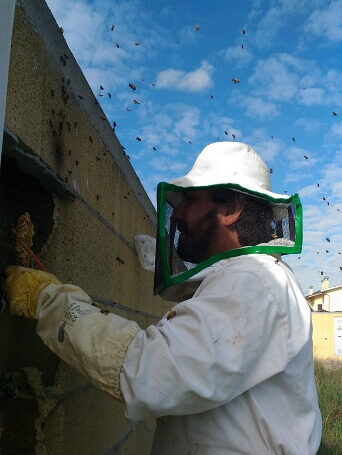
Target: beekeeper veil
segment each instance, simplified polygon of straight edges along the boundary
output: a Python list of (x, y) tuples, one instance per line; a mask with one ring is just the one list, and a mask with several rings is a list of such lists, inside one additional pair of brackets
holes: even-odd
[[(269, 169), (263, 159), (248, 145), (238, 142), (216, 142), (205, 147), (198, 157), (189, 173), (168, 183), (160, 182), (157, 189), (157, 235), (154, 292), (169, 300), (179, 301), (191, 296), (196, 289), (207, 269), (222, 259), (248, 254), (287, 254), (300, 253), (302, 246), (302, 210), (299, 196), (295, 194), (291, 196), (271, 192), (270, 174)], [(191, 191), (204, 190), (208, 192), (214, 205), (225, 203), (235, 212), (238, 208), (242, 211), (236, 221), (229, 229), (236, 231), (241, 247), (219, 252), (202, 260), (189, 261), (181, 252), (179, 222), (174, 220), (173, 213), (183, 197), (191, 197)], [(201, 257), (200, 253), (194, 256)]]

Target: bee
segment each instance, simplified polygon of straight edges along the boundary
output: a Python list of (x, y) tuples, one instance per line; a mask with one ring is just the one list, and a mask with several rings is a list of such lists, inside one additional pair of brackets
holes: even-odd
[(196, 32), (197, 31), (201, 30), (200, 29), (200, 28), (197, 24), (195, 27)]
[(136, 137), (136, 140), (140, 142), (141, 141), (143, 140), (139, 137)]
[(234, 134), (232, 134), (233, 139), (236, 139), (236, 135)]
[(152, 147), (155, 152), (157, 150), (155, 146)]
[(92, 144), (93, 142), (93, 140), (91, 136), (89, 136), (89, 140)]
[(239, 79), (238, 79), (234, 77), (233, 79), (232, 77), (232, 81), (235, 85), (236, 84), (240, 83)]
[(336, 111), (334, 111), (331, 113), (335, 116), (337, 116), (338, 115)]
[(108, 97), (111, 98), (112, 96), (110, 92), (108, 92)]
[(176, 316), (176, 312), (177, 311), (173, 310), (169, 312), (167, 316), (167, 320), (171, 320)]
[(123, 260), (119, 257), (117, 256), (115, 260), (117, 261), (119, 265), (121, 265), (125, 264), (124, 260)]
[(119, 48), (120, 48), (119, 44), (117, 43), (116, 42), (116, 47)]
[(111, 25), (111, 31), (114, 31), (115, 26), (113, 25)]
[(307, 161), (308, 160), (308, 156), (304, 155), (304, 157)]
[(133, 100), (134, 102), (134, 104), (140, 104), (139, 100), (135, 99)]
[(100, 85), (99, 90), (104, 90), (104, 89), (102, 85)]
[(246, 34), (246, 30), (244, 29), (242, 29), (242, 34), (245, 35)]
[(101, 308), (100, 313), (107, 315), (109, 314), (109, 311), (104, 309), (102, 309)]
[(78, 95), (78, 98), (82, 100), (84, 99), (84, 97), (80, 95)]
[(273, 170), (274, 169), (270, 168), (269, 169), (270, 174), (273, 174)]
[(133, 93), (136, 89), (136, 85), (132, 83), (129, 83), (128, 85), (133, 91)]
[(295, 141), (295, 137), (293, 137), (291, 138), (294, 143)]
[(330, 242), (330, 237), (329, 239), (327, 236), (326, 241)]
[(136, 45), (134, 46), (139, 46), (141, 44), (138, 42), (133, 43)]

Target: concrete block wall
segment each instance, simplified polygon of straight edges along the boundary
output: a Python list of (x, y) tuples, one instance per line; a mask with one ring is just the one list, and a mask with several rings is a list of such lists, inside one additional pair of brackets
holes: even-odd
[[(12, 40), (0, 189), (0, 237), (2, 252), (0, 260), (1, 269), (13, 260), (11, 227), (15, 226), (16, 218), (26, 211), (30, 212), (36, 231), (33, 249), (43, 264), (62, 281), (77, 284), (108, 309), (126, 318), (134, 319), (143, 328), (153, 324), (171, 307), (153, 294), (153, 275), (141, 268), (134, 247), (134, 235), (140, 233), (155, 235), (155, 211), (120, 144), (67, 45), (49, 9), (43, 0), (22, 0), (17, 2)], [(0, 314), (0, 455), (16, 454), (71, 455), (149, 454), (154, 430), (154, 420), (138, 423), (127, 422), (124, 416), (124, 406), (90, 385), (87, 381), (47, 349), (35, 333), (35, 322), (12, 317), (2, 303)]]

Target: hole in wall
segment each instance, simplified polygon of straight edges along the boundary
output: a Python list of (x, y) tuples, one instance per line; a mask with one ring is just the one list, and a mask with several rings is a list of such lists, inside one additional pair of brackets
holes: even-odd
[(53, 229), (53, 221), (54, 203), (52, 194), (42, 187), (37, 179), (27, 174), (17, 167), (15, 158), (4, 156), (2, 158), (0, 174), (0, 243), (1, 247), (0, 264), (1, 271), (7, 265), (15, 262), (13, 243), (14, 237), (10, 229), (15, 228), (18, 217), (26, 212), (29, 213), (34, 226), (35, 232), (32, 249), (36, 254), (39, 253), (45, 243), (48, 239)]

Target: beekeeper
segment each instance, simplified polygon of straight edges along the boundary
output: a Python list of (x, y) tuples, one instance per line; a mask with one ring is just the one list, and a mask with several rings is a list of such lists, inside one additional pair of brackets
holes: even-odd
[(150, 416), (158, 417), (152, 452), (156, 455), (184, 455), (188, 454), (215, 455), (316, 455), (321, 439), (321, 420), (314, 381), (310, 310), (291, 270), (280, 258), (284, 254), (301, 252), (302, 242), (302, 212), (298, 195), (289, 196), (273, 193), (270, 186), (269, 169), (260, 156), (249, 146), (243, 143), (217, 142), (204, 148), (188, 174), (170, 183), (161, 182), (158, 187), (158, 219), (155, 273), (155, 292), (177, 303), (158, 323), (143, 330), (134, 322), (112, 314), (103, 315), (92, 303), (90, 297), (77, 286), (60, 283), (55, 276), (39, 271), (13, 266), (7, 267), (6, 293), (13, 314), (37, 319), (37, 333), (51, 350), (85, 376), (96, 386), (124, 403), (128, 420), (138, 421)]

